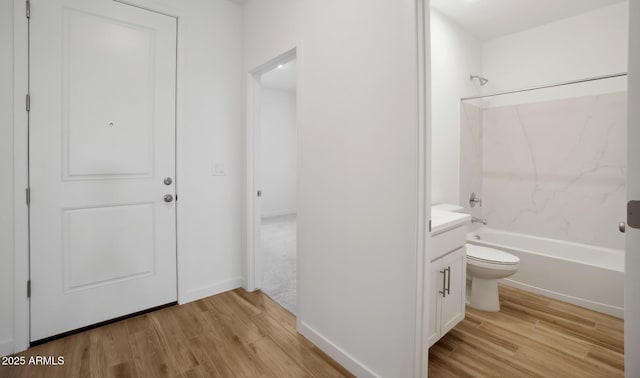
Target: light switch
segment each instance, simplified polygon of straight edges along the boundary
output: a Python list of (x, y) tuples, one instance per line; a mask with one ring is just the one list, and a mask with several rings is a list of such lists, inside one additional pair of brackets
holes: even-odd
[(213, 164), (212, 175), (215, 176), (225, 176), (226, 174), (226, 169), (225, 164), (214, 162)]

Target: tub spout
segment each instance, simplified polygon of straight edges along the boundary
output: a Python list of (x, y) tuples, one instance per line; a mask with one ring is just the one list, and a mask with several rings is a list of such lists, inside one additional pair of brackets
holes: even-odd
[(471, 222), (474, 223), (482, 223), (483, 225), (487, 225), (488, 223), (487, 219), (486, 218), (482, 218), (472, 217)]

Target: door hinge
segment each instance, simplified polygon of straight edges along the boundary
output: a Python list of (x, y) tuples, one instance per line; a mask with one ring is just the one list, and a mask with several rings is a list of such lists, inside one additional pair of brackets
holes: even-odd
[(257, 192), (257, 197), (261, 197), (262, 196), (262, 192), (263, 191), (259, 190)]
[(30, 192), (30, 188), (26, 188), (26, 203), (29, 207), (30, 203), (30, 196), (31, 198)]
[(30, 298), (31, 296), (31, 280), (28, 280), (27, 283), (27, 298)]
[(26, 111), (29, 112), (30, 112), (30, 94), (27, 94), (26, 97)]
[(26, 0), (26, 18), (29, 19), (30, 19), (30, 0)]
[(636, 200), (632, 200), (627, 202), (627, 220), (626, 224), (630, 227), (638, 229), (640, 226), (640, 201)]
[(428, 226), (429, 233), (430, 232), (432, 231), (432, 221), (430, 218)]

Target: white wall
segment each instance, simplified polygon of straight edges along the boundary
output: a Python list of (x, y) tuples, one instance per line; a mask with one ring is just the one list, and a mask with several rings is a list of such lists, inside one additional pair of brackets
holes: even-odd
[(431, 9), (431, 32), (432, 112), (432, 202), (458, 204), (461, 196), (468, 198), (470, 193), (460, 193), (460, 98), (480, 94), (480, 87), (477, 82), (468, 80), (471, 74), (481, 75), (481, 44), (475, 37), (441, 14)]
[[(179, 197), (178, 208), (179, 300), (183, 302), (197, 299), (240, 286), (243, 269), (245, 197), (244, 119), (244, 88), (242, 42), (242, 6), (223, 0), (190, 0), (179, 2), (181, 44), (178, 75), (183, 75), (182, 88), (178, 88), (179, 113), (178, 126), (178, 159), (177, 188)], [(226, 176), (212, 176), (213, 163), (225, 165)], [(175, 6), (176, 2), (169, 0), (155, 0), (154, 2)]]
[(13, 277), (13, 234), (14, 230), (13, 223), (13, 96), (13, 5), (12, 0), (0, 0), (0, 62), (0, 174), (3, 178), (0, 183), (0, 229), (0, 357), (13, 352)]
[(291, 91), (263, 88), (260, 107), (260, 132), (261, 136), (260, 169), (260, 185), (262, 192), (261, 204), (262, 217), (268, 217), (296, 213), (296, 93)]
[(347, 1), (249, 0), (245, 6), (245, 68), (247, 72), (297, 46), (298, 93), (298, 195), (299, 331), (358, 376), (413, 377), (416, 330), (416, 274), (418, 229), (418, 85), (416, 13), (414, 0), (357, 0)]
[[(140, 6), (179, 16), (177, 163), (178, 265), (179, 301), (183, 303), (241, 286), (243, 272), (245, 192), (244, 121), (243, 31), (242, 6), (225, 0), (190, 0), (178, 2), (170, 0), (127, 0)], [(2, 0), (1, 16), (0, 57), (2, 85), (0, 89), (0, 115), (1, 171), (8, 179), (0, 182), (3, 197), (11, 198), (12, 179), (11, 146), (5, 148), (4, 143), (11, 140), (11, 121), (3, 119), (12, 112), (5, 100), (6, 59), (12, 60), (11, 47), (5, 45), (7, 23), (4, 18), (12, 15), (6, 7), (12, 1)], [(11, 209), (1, 208), (0, 271), (0, 342), (14, 331), (11, 318), (3, 318), (13, 313), (13, 288), (4, 284), (11, 279), (11, 269), (6, 275), (3, 269), (12, 267), (11, 224), (5, 225), (5, 214), (11, 214)], [(212, 176), (213, 162), (225, 165), (226, 176)]]
[(487, 93), (516, 89), (627, 71), (628, 11), (628, 1), (618, 4), (492, 40), (486, 41), (482, 46), (482, 64), (483, 74), (490, 82), (482, 89)]

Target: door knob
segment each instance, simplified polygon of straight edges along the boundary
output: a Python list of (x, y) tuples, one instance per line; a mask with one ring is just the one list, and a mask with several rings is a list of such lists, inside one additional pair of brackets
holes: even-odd
[(621, 233), (625, 233), (626, 227), (626, 226), (625, 222), (619, 222), (618, 226), (619, 230)]
[(173, 181), (171, 177), (165, 177), (163, 181), (164, 184), (167, 185), (171, 185)]
[(163, 198), (165, 202), (169, 203), (173, 201), (174, 197), (170, 194), (166, 194)]

